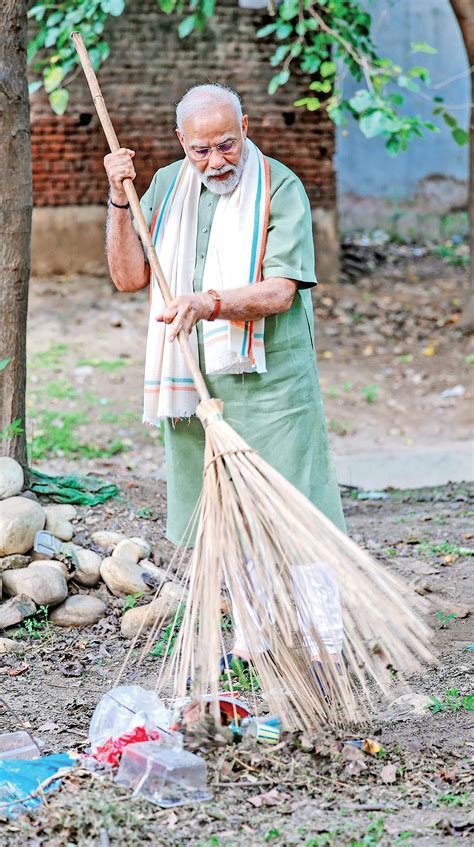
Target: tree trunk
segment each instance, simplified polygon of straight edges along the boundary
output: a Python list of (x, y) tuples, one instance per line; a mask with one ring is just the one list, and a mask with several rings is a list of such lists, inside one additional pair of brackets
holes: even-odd
[(26, 328), (30, 254), (32, 197), (29, 102), (26, 62), (27, 30), (27, 0), (3, 0), (0, 4), (0, 171), (2, 176), (0, 198), (0, 360), (11, 359), (8, 365), (0, 371), (0, 437), (3, 455), (13, 456), (26, 468), (27, 460), (25, 432), (11, 434), (10, 425), (17, 420), (25, 431), (26, 347)]
[(474, 85), (473, 81), (474, 65), (474, 7), (473, 0), (451, 0), (451, 5), (460, 27), (469, 62), (471, 77), (471, 90), (470, 133), (469, 172), (468, 193), (468, 207), (470, 254), (469, 288), (461, 319), (460, 326), (465, 332), (474, 332), (474, 101)]

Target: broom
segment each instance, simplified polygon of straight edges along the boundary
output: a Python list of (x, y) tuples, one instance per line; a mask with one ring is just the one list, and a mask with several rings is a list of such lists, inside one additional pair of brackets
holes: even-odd
[[(195, 548), (181, 578), (182, 620), (179, 628), (177, 612), (168, 640), (157, 686), (161, 691), (171, 688), (176, 698), (186, 697), (190, 680), (193, 695), (216, 695), (219, 689), (219, 665), (224, 646), (220, 625), (221, 591), (225, 584), (231, 594), (234, 613), (252, 655), (252, 664), (271, 712), (281, 715), (285, 728), (309, 730), (322, 723), (344, 726), (363, 719), (373, 684), (386, 694), (393, 669), (404, 675), (420, 667), (420, 662), (436, 662), (429, 646), (431, 631), (421, 618), (429, 605), (401, 580), (391, 574), (352, 541), (252, 449), (224, 420), (222, 400), (211, 398), (184, 331), (177, 337), (201, 400), (196, 412), (206, 432), (204, 474)], [(132, 180), (122, 182), (152, 270), (166, 304), (172, 300)], [(120, 147), (81, 35), (72, 35), (111, 152)], [(166, 603), (154, 623), (142, 655), (146, 655), (167, 614)], [(344, 662), (336, 651), (342, 623), (338, 620), (338, 588), (344, 617)], [(226, 668), (230, 689), (234, 688), (230, 669)], [(123, 666), (130, 657), (140, 631), (132, 645)]]

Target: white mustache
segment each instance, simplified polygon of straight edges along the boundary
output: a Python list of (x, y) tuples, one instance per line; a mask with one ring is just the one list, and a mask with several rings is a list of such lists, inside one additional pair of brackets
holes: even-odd
[(210, 168), (206, 170), (205, 174), (206, 178), (210, 177), (221, 176), (227, 174), (232, 174), (236, 172), (236, 167), (230, 166), (225, 169), (216, 169)]

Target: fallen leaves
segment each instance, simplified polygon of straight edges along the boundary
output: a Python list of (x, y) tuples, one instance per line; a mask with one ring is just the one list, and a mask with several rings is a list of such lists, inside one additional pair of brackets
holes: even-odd
[(269, 791), (253, 797), (248, 798), (247, 802), (254, 806), (255, 808), (259, 808), (263, 806), (280, 806), (292, 800), (292, 796), (288, 793), (279, 790), (277, 786)]
[(397, 770), (394, 764), (386, 764), (382, 769), (380, 773), (380, 778), (384, 784), (392, 784), (396, 782), (397, 778)]

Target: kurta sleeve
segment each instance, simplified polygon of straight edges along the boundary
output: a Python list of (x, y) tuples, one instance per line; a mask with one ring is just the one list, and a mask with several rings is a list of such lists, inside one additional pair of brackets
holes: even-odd
[[(148, 228), (150, 228), (154, 212), (156, 200), (155, 196), (156, 192), (157, 177), (159, 172), (156, 172), (147, 190), (140, 200), (140, 203)], [(133, 225), (138, 235), (139, 233), (137, 222), (134, 219)]]
[[(286, 169), (283, 179), (277, 175), (275, 191), (271, 190), (269, 225), (263, 267), (263, 278), (282, 277), (297, 281), (300, 288), (309, 288), (316, 284), (314, 251), (311, 210), (308, 198), (301, 182), (290, 170)], [(271, 167), (271, 179), (273, 183), (273, 171)]]

